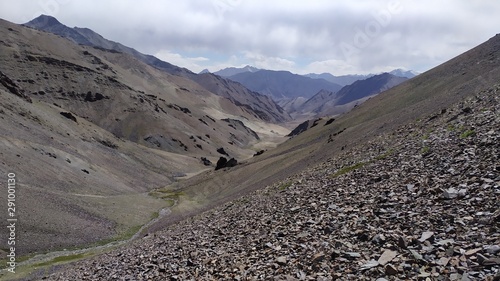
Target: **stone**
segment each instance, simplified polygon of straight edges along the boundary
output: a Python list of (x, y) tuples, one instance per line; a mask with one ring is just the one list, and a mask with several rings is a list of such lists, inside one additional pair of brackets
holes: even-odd
[(400, 236), (399, 235), (397, 244), (399, 248), (403, 249), (407, 249), (408, 245), (408, 242), (406, 238), (402, 236)]
[(287, 257), (285, 256), (281, 256), (277, 258), (276, 259), (276, 263), (280, 265), (286, 265), (287, 263)]
[(389, 264), (385, 266), (385, 273), (390, 276), (392, 275), (396, 275), (398, 274), (398, 270), (393, 265)]
[(449, 199), (453, 199), (458, 197), (458, 190), (454, 188), (450, 188), (445, 190), (444, 190), (443, 194), (444, 198)]
[(418, 252), (414, 250), (410, 250), (410, 252), (415, 259), (418, 260), (423, 260), (423, 259), (422, 255), (418, 253)]
[(325, 253), (323, 252), (319, 252), (321, 253), (315, 253), (317, 254), (313, 255), (312, 260), (313, 263), (318, 263), (324, 260), (325, 256)]
[(373, 268), (379, 266), (379, 265), (378, 261), (372, 260), (369, 261), (361, 266), (361, 270), (365, 270)]
[(476, 249), (471, 249), (466, 251), (464, 254), (467, 256), (473, 255), (482, 250), (481, 248), (474, 248)]
[(391, 261), (396, 257), (398, 253), (395, 251), (389, 250), (385, 250), (380, 257), (379, 256), (378, 262), (380, 265), (384, 265), (390, 262)]
[(361, 255), (359, 253), (355, 252), (345, 252), (344, 254), (344, 258), (345, 257), (349, 259), (356, 259), (361, 257)]
[(425, 231), (427, 232), (423, 232), (421, 235), (421, 238), (418, 240), (421, 242), (423, 242), (427, 240), (433, 236), (434, 234), (434, 232), (429, 231)]
[(372, 242), (375, 244), (382, 244), (384, 243), (386, 239), (384, 235), (385, 234), (377, 234), (372, 238)]
[(487, 253), (495, 255), (500, 252), (500, 246), (498, 245), (494, 245), (486, 247), (486, 251)]

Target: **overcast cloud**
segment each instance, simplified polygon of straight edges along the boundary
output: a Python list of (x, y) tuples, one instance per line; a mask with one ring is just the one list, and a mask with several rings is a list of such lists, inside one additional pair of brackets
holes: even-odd
[(371, 0), (343, 1), (323, 0), (300, 1), (228, 0), (157, 0), (142, 1), (124, 0), (88, 1), (64, 0), (0, 0), (0, 18), (17, 23), (24, 23), (42, 14), (52, 15), (67, 26), (88, 27), (105, 37), (196, 72), (206, 68), (212, 71), (231, 66), (240, 67), (248, 64), (256, 67), (277, 70), (288, 70), (299, 74), (329, 72), (335, 75), (376, 73), (402, 67), (423, 72), (487, 40), (500, 32), (500, 1), (486, 0), (418, 0), (375, 1)]

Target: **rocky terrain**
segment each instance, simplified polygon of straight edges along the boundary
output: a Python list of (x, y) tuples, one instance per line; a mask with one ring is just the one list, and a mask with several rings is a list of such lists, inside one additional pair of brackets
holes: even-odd
[[(60, 272), (43, 278), (50, 280), (318, 280), (500, 280), (500, 131), (500, 98), (498, 94), (500, 86), (496, 84), (474, 94), (466, 99), (378, 137), (362, 145), (347, 148), (337, 155), (301, 173), (148, 236), (125, 248), (67, 266)], [(332, 136), (330, 146), (336, 145), (336, 138)]]
[[(273, 123), (285, 116), (270, 98), (235, 86), (236, 82), (221, 80), (216, 90), (223, 91), (229, 98), (233, 92), (234, 98), (230, 99), (208, 90), (197, 82), (183, 76), (175, 75), (145, 63), (126, 53), (94, 46), (80, 45), (54, 34), (0, 20), (0, 173), (5, 175), (14, 170), (20, 181), (19, 188), (23, 198), (19, 203), (20, 229), (18, 255), (25, 256), (46, 251), (85, 246), (128, 238), (171, 203), (150, 195), (150, 191), (167, 186), (180, 178), (205, 170), (214, 170), (220, 155), (216, 150), (224, 147), (229, 157), (242, 161), (264, 147), (253, 148), (255, 144), (265, 141), (271, 145), (289, 130)], [(54, 19), (47, 22), (53, 26), (65, 27)], [(1, 200), (0, 207), (7, 209), (7, 201)], [(7, 235), (7, 228), (0, 228), (0, 235)], [(0, 247), (1, 256), (7, 247)]]
[[(306, 130), (277, 145), (285, 128), (267, 121), (288, 120), (287, 115), (267, 97), (243, 89), (241, 85), (207, 73), (192, 78), (190, 73), (178, 73), (167, 65), (148, 64), (129, 54), (97, 46), (80, 46), (64, 38), (0, 20), (0, 68), (0, 172), (15, 171), (19, 179), (20, 209), (19, 257), (28, 260), (19, 267), (20, 275), (0, 276), (18, 278), (37, 269), (28, 279), (71, 280), (145, 280), (149, 279), (208, 280), (296, 279), (300, 280), (421, 279), (440, 280), (498, 279), (498, 184), (498, 92), (500, 72), (500, 35), (445, 63), (374, 97), (335, 119), (317, 119), (305, 124)], [(125, 240), (135, 234), (146, 237), (102, 255), (92, 257), (96, 252), (76, 253), (79, 247)], [(29, 259), (31, 254), (46, 250), (53, 259)], [(73, 29), (86, 38), (102, 40), (89, 30)], [(67, 256), (54, 256), (52, 251), (70, 248)], [(65, 262), (84, 257), (90, 258), (71, 265), (60, 265)], [(146, 222), (151, 222), (143, 232), (137, 232)], [(8, 230), (4, 227), (0, 234), (5, 237)]]

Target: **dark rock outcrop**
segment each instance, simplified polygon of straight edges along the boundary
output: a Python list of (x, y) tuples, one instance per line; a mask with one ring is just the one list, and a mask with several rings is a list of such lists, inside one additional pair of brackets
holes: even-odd
[(76, 118), (72, 113), (68, 112), (60, 112), (61, 115), (75, 122), (77, 122), (77, 119)]
[(218, 170), (223, 168), (226, 167), (227, 161), (228, 160), (224, 157), (220, 157), (218, 161), (217, 162), (215, 170)]
[(218, 148), (217, 151), (219, 153), (223, 155), (229, 156), (229, 154), (223, 149), (225, 148), (220, 147), (222, 148)]
[(208, 159), (204, 157), (201, 157), (201, 162), (206, 166), (211, 166), (212, 164), (212, 162)]
[(265, 151), (266, 150), (261, 150), (257, 152), (253, 155), (254, 157), (257, 156), (262, 155)]
[(215, 171), (223, 168), (228, 168), (236, 166), (238, 163), (236, 159), (234, 158), (230, 158), (232, 159), (228, 160), (224, 157), (220, 157), (216, 165)]
[(13, 94), (22, 98), (31, 103), (32, 102), (31, 98), (27, 96), (24, 92), (25, 91), (18, 86), (18, 85), (2, 72), (0, 70), (0, 84), (2, 85)]
[(233, 167), (237, 165), (238, 163), (236, 159), (235, 158), (231, 158), (231, 159), (227, 161), (226, 166), (227, 167)]
[(287, 135), (289, 137), (295, 136), (300, 134), (301, 133), (305, 131), (309, 128), (309, 120), (307, 120), (300, 124)]

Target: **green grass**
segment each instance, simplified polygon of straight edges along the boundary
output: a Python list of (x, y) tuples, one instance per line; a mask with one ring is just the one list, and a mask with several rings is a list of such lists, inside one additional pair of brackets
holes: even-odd
[[(103, 246), (110, 243), (122, 241), (127, 240), (131, 238), (141, 229), (142, 225), (137, 225), (120, 232), (114, 236), (110, 238), (105, 239), (95, 242), (88, 247), (92, 247)], [(81, 249), (82, 248), (75, 247), (74, 250)]]
[(286, 189), (292, 185), (292, 182), (290, 181), (282, 183), (278, 186), (278, 188), (281, 192), (282, 191)]
[(173, 207), (179, 199), (180, 196), (185, 196), (185, 193), (181, 191), (173, 191), (165, 189), (158, 189), (153, 191), (152, 191), (148, 194), (151, 196), (164, 200), (168, 203), (167, 207)]
[(60, 256), (55, 258), (49, 261), (36, 264), (35, 267), (42, 267), (52, 265), (59, 263), (64, 263), (80, 259), (84, 258), (87, 255), (83, 254), (74, 254), (76, 255)]
[(151, 214), (150, 220), (153, 220), (159, 217), (159, 212), (155, 212)]
[(426, 155), (430, 153), (430, 147), (428, 146), (424, 146), (421, 150), (421, 154), (424, 155)]
[(471, 129), (467, 130), (461, 133), (460, 135), (460, 139), (464, 139), (475, 135), (475, 131), (473, 130), (469, 130)]
[(339, 170), (335, 173), (331, 175), (332, 178), (345, 174), (352, 171), (360, 168), (366, 165), (366, 163), (364, 162), (359, 162), (361, 163), (357, 163), (351, 166), (345, 167)]
[(381, 160), (385, 159), (389, 156), (394, 153), (394, 149), (390, 149), (384, 153), (380, 155), (375, 157), (374, 160)]

